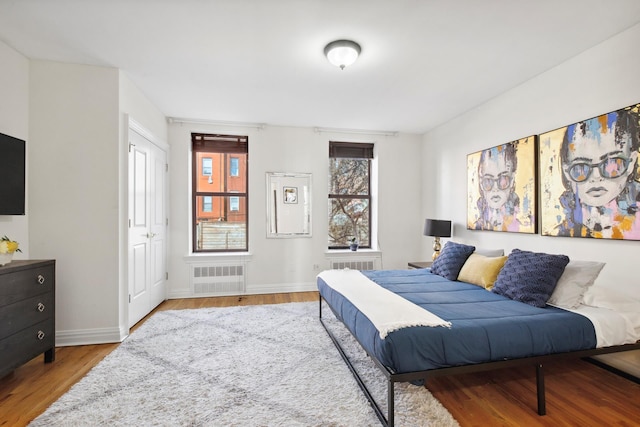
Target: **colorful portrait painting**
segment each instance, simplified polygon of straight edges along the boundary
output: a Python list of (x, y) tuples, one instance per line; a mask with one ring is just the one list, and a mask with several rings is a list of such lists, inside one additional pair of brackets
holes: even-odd
[(536, 233), (536, 139), (534, 135), (467, 155), (468, 194), (467, 207), (467, 229), (527, 233)]
[(640, 133), (639, 104), (628, 107), (586, 120), (540, 135), (539, 152), (541, 188), (541, 225), (542, 235), (634, 240), (640, 240), (640, 184), (638, 180), (638, 154)]

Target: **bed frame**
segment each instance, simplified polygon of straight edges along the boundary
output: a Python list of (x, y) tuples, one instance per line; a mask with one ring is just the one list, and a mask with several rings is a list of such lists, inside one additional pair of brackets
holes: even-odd
[(544, 364), (552, 361), (573, 358), (581, 358), (604, 354), (620, 352), (640, 349), (640, 341), (631, 344), (545, 355), (460, 366), (442, 368), (404, 373), (393, 373), (387, 367), (383, 365), (363, 347), (356, 336), (352, 335), (386, 378), (387, 384), (387, 417), (384, 413), (368, 389), (343, 349), (339, 341), (327, 325), (322, 316), (323, 300), (329, 308), (330, 306), (320, 294), (319, 301), (319, 319), (367, 399), (373, 408), (382, 425), (388, 427), (394, 427), (394, 386), (396, 382), (408, 382), (422, 380), (426, 381), (430, 378), (447, 375), (451, 375), (486, 371), (524, 365), (535, 366), (536, 370), (537, 402), (537, 411), (539, 415), (546, 415), (546, 409), (544, 375)]

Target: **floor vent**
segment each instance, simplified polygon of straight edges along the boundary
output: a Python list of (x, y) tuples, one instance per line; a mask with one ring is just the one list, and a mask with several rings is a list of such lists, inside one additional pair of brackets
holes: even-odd
[(374, 270), (376, 265), (375, 260), (331, 260), (331, 269), (344, 269), (346, 268), (356, 270)]
[(204, 296), (233, 295), (245, 293), (246, 284), (245, 279), (245, 265), (218, 265), (193, 265), (191, 277), (193, 295)]

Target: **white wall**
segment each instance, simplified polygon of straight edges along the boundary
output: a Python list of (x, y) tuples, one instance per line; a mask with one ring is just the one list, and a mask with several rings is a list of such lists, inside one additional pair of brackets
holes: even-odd
[[(0, 93), (0, 132), (26, 141), (27, 152), (29, 148), (29, 117), (28, 113), (29, 83), (29, 60), (4, 43), (0, 42)], [(29, 259), (29, 241), (28, 224), (29, 204), (27, 199), (26, 204), (26, 215), (20, 216), (14, 216), (0, 215), (0, 237), (5, 235), (19, 242), (21, 251), (15, 253), (14, 259)], [(27, 194), (28, 196), (29, 177), (27, 171)], [(27, 168), (30, 166), (27, 158)]]
[[(640, 102), (640, 81), (638, 74), (640, 63), (637, 47), (640, 36), (640, 24), (632, 28), (478, 107), (424, 135), (423, 153), (425, 189), (423, 193), (424, 200), (437, 200), (433, 205), (425, 204), (425, 215), (451, 219), (454, 223), (454, 240), (489, 248), (504, 248), (507, 253), (514, 248), (567, 254), (572, 259), (603, 260), (607, 263), (597, 283), (609, 285), (637, 293), (640, 285), (637, 275), (629, 274), (629, 270), (640, 257), (640, 242), (553, 237), (509, 233), (466, 230), (466, 155), (481, 150), (534, 134), (538, 134)], [(424, 259), (430, 251), (427, 245), (423, 245), (422, 251)]]
[[(263, 129), (180, 123), (169, 125), (169, 140), (171, 148), (171, 204), (170, 297), (185, 297), (190, 295), (188, 261), (200, 258), (190, 256), (190, 150), (191, 132), (249, 135), (249, 242), (250, 260), (247, 266), (248, 293), (286, 292), (315, 289), (315, 277), (319, 270), (312, 269), (315, 263), (322, 269), (327, 268), (327, 232), (328, 140), (376, 142), (379, 176), (378, 205), (378, 242), (384, 268), (406, 268), (407, 262), (416, 260), (421, 243), (422, 221), (420, 201), (421, 183), (419, 179), (421, 167), (419, 156), (421, 137), (417, 135), (384, 136), (318, 133), (311, 128), (300, 128), (267, 126)], [(266, 172), (295, 172), (312, 174), (312, 238), (266, 239)]]
[(42, 61), (30, 61), (29, 132), (30, 136), (29, 155), (30, 167), (29, 180), (29, 222), (31, 257), (37, 259), (51, 258), (57, 260), (56, 319), (57, 343), (118, 341), (120, 336), (118, 313), (119, 249), (118, 245), (119, 215), (119, 114), (118, 91), (119, 77), (117, 69)]
[[(1, 84), (7, 83), (7, 96), (0, 99), (1, 116), (8, 121), (6, 132), (27, 139), (28, 165), (28, 228), (26, 217), (0, 217), (0, 232), (21, 242), (24, 258), (41, 259), (56, 259), (57, 277), (56, 302), (56, 345), (82, 344), (120, 341), (128, 332), (128, 287), (126, 270), (127, 202), (127, 163), (126, 118), (130, 115), (162, 141), (166, 141), (166, 118), (118, 69), (43, 61), (30, 61), (0, 44), (0, 58), (7, 66), (0, 67)], [(24, 225), (6, 230), (3, 223)], [(27, 227), (30, 240), (27, 246)]]

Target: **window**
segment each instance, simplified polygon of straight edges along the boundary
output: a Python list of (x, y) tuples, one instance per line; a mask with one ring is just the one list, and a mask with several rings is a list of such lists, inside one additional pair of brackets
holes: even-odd
[(206, 157), (202, 159), (202, 175), (205, 176), (212, 176), (212, 158)]
[(235, 196), (229, 198), (230, 202), (230, 210), (233, 211), (239, 211), (240, 201), (239, 197), (235, 197)]
[(330, 141), (329, 148), (330, 165), (329, 172), (329, 184), (328, 207), (329, 214), (328, 235), (328, 245), (330, 249), (336, 249), (347, 248), (351, 239), (356, 238), (360, 247), (371, 248), (371, 161), (373, 157), (373, 144), (367, 143), (354, 143)]
[(203, 212), (212, 212), (212, 197), (210, 196), (203, 196)]
[(235, 157), (231, 157), (230, 162), (230, 175), (234, 177), (238, 177), (239, 175), (239, 158)]
[(192, 239), (194, 252), (223, 252), (248, 250), (248, 187), (248, 136), (242, 136), (192, 133), (192, 208), (193, 214)]

